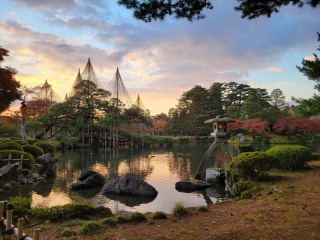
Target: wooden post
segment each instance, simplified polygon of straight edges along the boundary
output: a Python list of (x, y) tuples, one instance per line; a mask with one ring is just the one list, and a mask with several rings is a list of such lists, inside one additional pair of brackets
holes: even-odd
[(5, 205), (5, 201), (0, 201), (0, 221), (3, 219), (4, 215), (3, 216)]
[(8, 156), (8, 165), (9, 163), (12, 164), (12, 155), (10, 153)]
[[(6, 224), (6, 231), (11, 230), (12, 228), (12, 219), (13, 211), (11, 210), (7, 210), (6, 221), (7, 219)], [(7, 234), (6, 232), (5, 238), (6, 240), (10, 240), (11, 238), (11, 234)]]
[(38, 229), (34, 229), (34, 240), (40, 240), (40, 228), (36, 228)]
[(23, 224), (24, 218), (19, 218), (18, 221), (18, 237), (16, 238), (21, 239), (23, 236)]

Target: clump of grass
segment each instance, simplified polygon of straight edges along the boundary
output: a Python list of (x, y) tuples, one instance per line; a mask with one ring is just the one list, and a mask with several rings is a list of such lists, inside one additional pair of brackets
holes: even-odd
[(176, 203), (172, 209), (172, 211), (173, 215), (177, 217), (181, 217), (187, 214), (188, 212), (188, 211), (184, 205), (182, 204), (184, 203), (179, 202), (177, 203)]
[(101, 224), (95, 221), (89, 221), (85, 222), (81, 227), (79, 231), (81, 233), (79, 234), (86, 235), (91, 235), (96, 234), (101, 231), (102, 226)]
[(201, 206), (197, 208), (197, 211), (200, 212), (207, 212), (208, 210), (209, 209), (205, 206)]
[(116, 216), (116, 221), (119, 223), (125, 223), (129, 221), (128, 219), (122, 216)]
[(72, 220), (64, 225), (69, 227), (73, 226), (79, 226), (83, 224), (84, 224), (85, 221), (83, 220), (77, 219), (73, 219), (75, 220)]
[(255, 217), (253, 215), (249, 214), (245, 216), (245, 220), (252, 222), (255, 221)]
[(58, 235), (61, 237), (70, 237), (74, 234), (72, 230), (70, 228), (66, 227), (61, 227), (63, 228), (58, 229)]
[(102, 224), (107, 225), (112, 227), (117, 225), (118, 221), (117, 222), (117, 218), (113, 217), (108, 217), (101, 220), (101, 222)]
[(165, 213), (162, 211), (158, 211), (154, 212), (151, 216), (151, 219), (166, 219), (167, 217), (166, 213)]
[(137, 212), (133, 213), (129, 216), (129, 221), (132, 222), (142, 222), (146, 220), (147, 219), (145, 215), (141, 213)]

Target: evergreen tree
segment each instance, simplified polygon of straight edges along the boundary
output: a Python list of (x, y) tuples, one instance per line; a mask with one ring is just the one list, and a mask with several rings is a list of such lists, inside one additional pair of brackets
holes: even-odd
[(277, 122), (277, 119), (285, 116), (289, 114), (286, 112), (285, 111), (287, 105), (288, 105), (285, 100), (285, 97), (282, 91), (278, 88), (272, 91), (270, 95), (270, 99), (271, 109), (270, 108), (272, 121), (273, 123)]
[(255, 88), (257, 89), (251, 89), (251, 90), (241, 109), (240, 116), (242, 120), (260, 118), (258, 119), (264, 120), (268, 120), (270, 116), (270, 108), (271, 106), (269, 102), (270, 101), (270, 97), (266, 89)]
[[(308, 77), (308, 79), (316, 82), (315, 89), (318, 89), (316, 90), (320, 91), (320, 60), (318, 55), (314, 54), (313, 53), (314, 59), (312, 60), (303, 59), (302, 63), (302, 67), (297, 66), (298, 70)], [(320, 43), (320, 34), (318, 31), (318, 40)], [(317, 50), (319, 50), (320, 52), (320, 45), (319, 47)]]

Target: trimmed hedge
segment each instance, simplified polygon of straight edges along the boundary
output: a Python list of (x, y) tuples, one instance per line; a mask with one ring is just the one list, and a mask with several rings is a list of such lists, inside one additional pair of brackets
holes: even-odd
[(25, 140), (14, 140), (15, 143), (17, 143), (22, 146), (25, 145), (29, 145), (29, 143)]
[(250, 152), (254, 152), (255, 150), (253, 145), (249, 144), (241, 144), (237, 147), (239, 148), (239, 153)]
[(32, 145), (25, 145), (21, 147), (24, 149), (22, 150), (29, 153), (33, 155), (36, 160), (39, 156), (40, 156), (44, 154), (44, 150), (43, 152), (42, 148)]
[(43, 150), (44, 153), (53, 153), (54, 151), (54, 147), (51, 143), (45, 142), (37, 142), (32, 145), (39, 147)]
[(275, 158), (277, 162), (277, 167), (288, 170), (300, 169), (304, 167), (306, 163), (310, 161), (312, 157), (311, 152), (309, 149), (303, 146), (295, 145), (280, 145), (272, 147), (268, 151), (267, 149), (267, 153), (273, 155)]
[(31, 169), (31, 167), (33, 167), (35, 159), (34, 159), (33, 155), (27, 152), (15, 150), (1, 150), (0, 152), (1, 158), (6, 159), (10, 156), (8, 155), (11, 154), (12, 158), (16, 158), (17, 159), (21, 158), (21, 154), (23, 154), (25, 159), (26, 158), (30, 160), (28, 161), (23, 161), (23, 168), (26, 168)]
[(229, 165), (229, 173), (231, 174), (231, 178), (234, 182), (238, 182), (242, 179), (247, 179), (258, 180), (263, 178), (266, 173), (266, 171), (270, 169), (275, 166), (275, 161), (273, 156), (265, 152), (244, 152), (246, 153), (241, 153), (237, 156), (233, 158), (233, 159)]
[(21, 145), (17, 143), (13, 142), (3, 142), (1, 143), (0, 144), (0, 150), (12, 150), (23, 151), (23, 149)]
[(8, 138), (0, 138), (0, 143), (8, 142), (12, 142), (14, 141)]

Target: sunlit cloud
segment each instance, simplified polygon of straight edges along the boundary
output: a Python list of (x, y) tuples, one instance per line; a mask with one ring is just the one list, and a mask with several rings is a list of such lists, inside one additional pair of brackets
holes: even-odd
[[(3, 0), (7, 9), (0, 10), (0, 41), (2, 46), (10, 51), (10, 57), (6, 58), (5, 64), (14, 67), (18, 70), (17, 79), (23, 84), (41, 84), (47, 79), (62, 99), (70, 91), (79, 69), (83, 70), (89, 57), (101, 84), (106, 87), (112, 79), (118, 66), (125, 85), (134, 101), (139, 93), (145, 105), (154, 114), (163, 112), (167, 113), (170, 108), (175, 106), (182, 93), (189, 90), (197, 84), (208, 89), (214, 82), (233, 82), (249, 84), (253, 87), (268, 88), (282, 88), (284, 93), (300, 93), (293, 88), (300, 88), (300, 82), (307, 81), (302, 75), (292, 76), (292, 70), (306, 56), (318, 46), (316, 35), (318, 28), (318, 12), (311, 9), (299, 9), (288, 6), (270, 18), (261, 18), (249, 21), (241, 19), (240, 14), (233, 9), (234, 1), (216, 1), (214, 11), (208, 11), (206, 20), (191, 22), (183, 20), (173, 20), (169, 18), (162, 22), (143, 23), (132, 18), (132, 12), (110, 1), (97, 0), (93, 1), (75, 0)], [(291, 50), (301, 53), (300, 59), (289, 59), (283, 64), (283, 56)], [(303, 91), (312, 96), (313, 88), (310, 84), (310, 88)], [(266, 73), (271, 74), (269, 79), (264, 77)], [(276, 78), (273, 74), (281, 75), (281, 79)], [(292, 65), (292, 69), (286, 67)]]
[(283, 70), (284, 69), (279, 67), (273, 66), (271, 66), (267, 68), (268, 71), (277, 72), (282, 72)]

